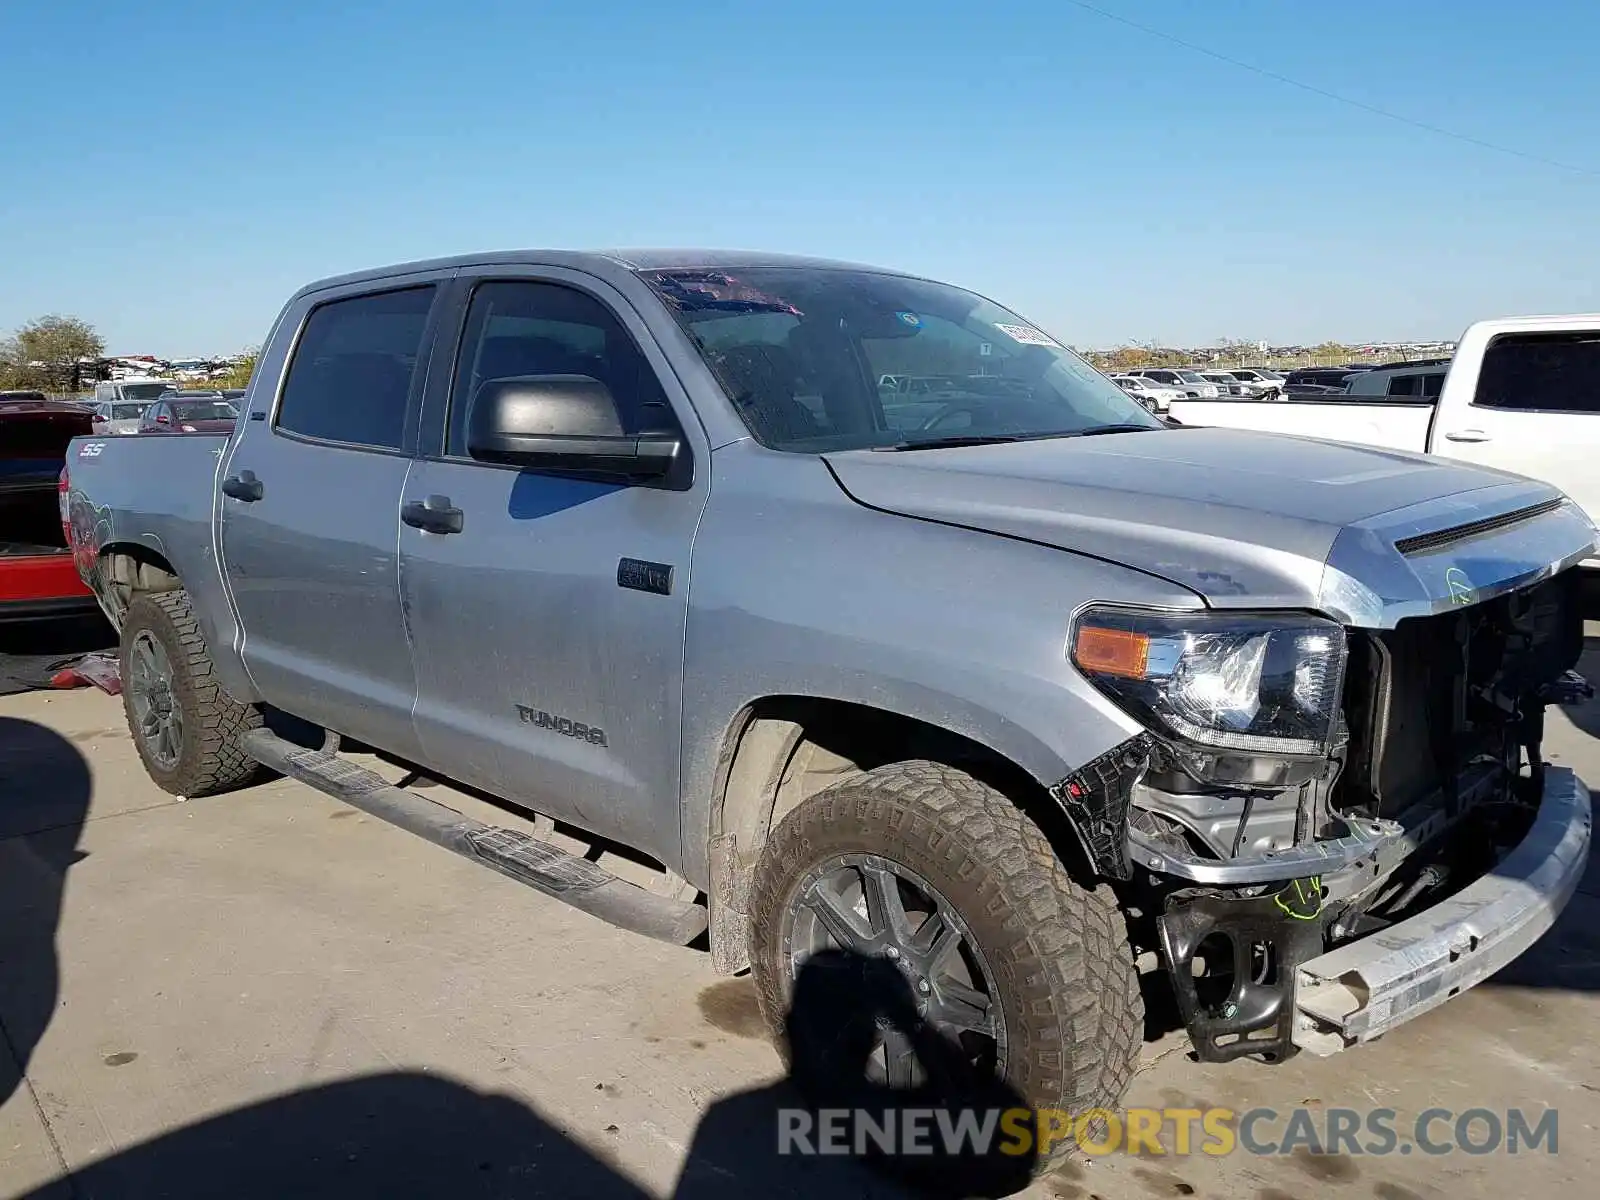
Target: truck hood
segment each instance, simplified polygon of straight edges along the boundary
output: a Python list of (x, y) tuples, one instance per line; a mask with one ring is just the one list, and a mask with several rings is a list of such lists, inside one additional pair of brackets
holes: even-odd
[(1389, 628), (1401, 620), (1483, 600), (1564, 569), (1593, 554), (1600, 540), (1588, 518), (1555, 488), (1507, 473), (1404, 452), (1234, 430), (1186, 428), (894, 453), (861, 449), (824, 456), (845, 494), (873, 509), (1045, 544), (1121, 564), (1187, 587), (1214, 608), (1312, 608), (1351, 625)]

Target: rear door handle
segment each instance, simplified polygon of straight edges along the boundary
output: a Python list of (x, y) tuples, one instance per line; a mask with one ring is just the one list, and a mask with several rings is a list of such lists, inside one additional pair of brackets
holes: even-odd
[(450, 534), (462, 532), (464, 525), (464, 516), (462, 510), (452, 506), (449, 497), (431, 494), (423, 501), (406, 501), (401, 508), (401, 519), (406, 525), (436, 534)]
[(1492, 440), (1489, 434), (1479, 429), (1464, 429), (1445, 432), (1444, 436), (1446, 440), (1464, 443), (1482, 443)]
[(249, 470), (242, 470), (236, 475), (225, 478), (221, 486), (224, 495), (249, 503), (259, 501), (264, 496), (264, 484)]

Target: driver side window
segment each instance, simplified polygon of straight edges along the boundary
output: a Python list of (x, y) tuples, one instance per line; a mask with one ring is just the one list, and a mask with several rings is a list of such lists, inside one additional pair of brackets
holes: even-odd
[(458, 358), (450, 402), (446, 453), (455, 456), (467, 455), (467, 428), (472, 403), (482, 385), (491, 380), (541, 375), (574, 375), (591, 377), (606, 386), (614, 402), (621, 427), (628, 434), (677, 430), (677, 422), (653, 369), (615, 315), (597, 299), (572, 287), (535, 281), (497, 280), (481, 283), (473, 293)]

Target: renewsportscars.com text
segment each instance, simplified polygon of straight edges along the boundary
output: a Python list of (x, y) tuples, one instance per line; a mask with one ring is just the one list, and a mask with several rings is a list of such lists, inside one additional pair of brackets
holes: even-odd
[(1228, 1155), (1240, 1152), (1261, 1157), (1300, 1152), (1351, 1156), (1558, 1153), (1558, 1110), (1427, 1109), (1403, 1120), (1395, 1109), (1313, 1108), (1276, 1109), (1166, 1108), (1095, 1109), (1076, 1114), (1053, 1109), (908, 1109), (781, 1109), (778, 1113), (778, 1153), (793, 1155), (946, 1155), (975, 1154), (1044, 1155), (1068, 1140), (1090, 1155)]

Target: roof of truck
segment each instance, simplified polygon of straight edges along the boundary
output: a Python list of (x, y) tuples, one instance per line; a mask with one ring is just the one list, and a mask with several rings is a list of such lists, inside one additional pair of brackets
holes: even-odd
[(703, 268), (732, 269), (739, 268), (778, 267), (851, 270), (901, 275), (910, 273), (845, 261), (759, 251), (737, 251), (706, 249), (659, 249), (640, 248), (584, 251), (536, 249), (491, 251), (394, 264), (320, 279), (299, 290), (298, 295), (344, 285), (448, 268), (518, 264), (561, 266), (583, 269), (604, 265), (631, 270), (657, 270)]

